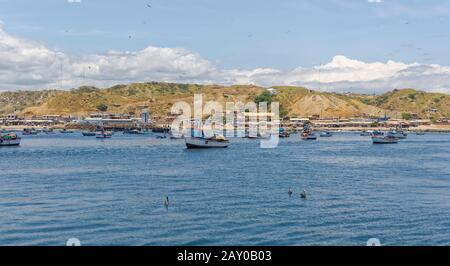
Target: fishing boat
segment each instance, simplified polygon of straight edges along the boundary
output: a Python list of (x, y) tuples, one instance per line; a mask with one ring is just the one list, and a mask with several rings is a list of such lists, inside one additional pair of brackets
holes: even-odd
[(23, 130), (22, 135), (37, 135), (38, 133), (38, 131), (32, 128), (26, 128), (24, 129)]
[(321, 138), (331, 137), (334, 135), (330, 132), (322, 132), (320, 135)]
[(144, 133), (141, 130), (137, 129), (128, 129), (124, 131), (123, 130), (123, 134), (136, 135), (141, 135)]
[(103, 124), (101, 124), (97, 125), (97, 126), (95, 135), (97, 139), (105, 139), (112, 138), (113, 133), (112, 131), (108, 131), (104, 128)]
[(193, 137), (187, 138), (185, 139), (187, 148), (190, 149), (198, 149), (219, 148), (226, 148), (228, 147), (230, 142), (222, 136), (215, 136), (211, 138), (199, 137)]
[(10, 133), (6, 134), (0, 134), (0, 147), (11, 146), (19, 146), (21, 141), (21, 138), (16, 135), (18, 134), (13, 133)]
[(113, 135), (111, 131), (107, 131), (103, 130), (101, 131), (97, 131), (95, 134), (95, 135), (97, 139), (101, 139), (112, 138), (112, 134)]
[(54, 134), (54, 132), (53, 128), (44, 128), (42, 131), (43, 133), (48, 134)]
[(73, 134), (74, 132), (75, 131), (64, 129), (60, 130), (60, 133), (65, 134)]
[(407, 134), (402, 131), (401, 131), (392, 130), (388, 132), (388, 136), (389, 135), (399, 139), (405, 139), (407, 138)]
[(154, 133), (169, 133), (170, 129), (169, 128), (155, 127), (157, 128), (153, 128), (152, 131)]
[(303, 141), (304, 140), (316, 140), (318, 139), (316, 135), (313, 133), (302, 133), (301, 137)]
[(280, 128), (279, 137), (282, 138), (288, 138), (290, 137), (290, 133), (286, 130), (284, 128)]
[(373, 145), (374, 144), (397, 144), (399, 140), (400, 139), (393, 137), (395, 136), (389, 135), (385, 135), (387, 136), (381, 135), (377, 135), (379, 136), (372, 136)]
[(360, 136), (371, 136), (372, 134), (372, 132), (368, 131), (364, 131), (360, 133)]
[(301, 139), (304, 140), (317, 140), (317, 138), (316, 134), (312, 132), (310, 126), (308, 125), (306, 125), (303, 130), (301, 134)]
[(84, 131), (83, 130), (82, 135), (86, 137), (91, 137), (96, 136), (96, 132), (88, 131)]

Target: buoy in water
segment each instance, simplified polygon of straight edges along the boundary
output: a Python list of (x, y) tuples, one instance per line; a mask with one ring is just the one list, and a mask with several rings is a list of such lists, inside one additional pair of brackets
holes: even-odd
[(164, 205), (166, 209), (168, 208), (170, 204), (168, 195), (165, 200)]
[(291, 197), (293, 193), (293, 192), (292, 188), (289, 188), (288, 193), (289, 197)]
[(307, 197), (307, 192), (304, 190), (303, 190), (300, 195), (300, 196), (302, 199), (306, 199)]

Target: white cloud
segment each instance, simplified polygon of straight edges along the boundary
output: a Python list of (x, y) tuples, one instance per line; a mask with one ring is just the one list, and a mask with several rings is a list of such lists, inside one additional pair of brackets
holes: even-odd
[(290, 71), (283, 71), (275, 69), (260, 68), (251, 70), (229, 69), (222, 69), (213, 63), (197, 54), (182, 48), (172, 48), (148, 47), (140, 51), (130, 52), (110, 51), (104, 54), (76, 57), (48, 49), (40, 43), (17, 38), (6, 33), (0, 27), (0, 90), (60, 88), (62, 83), (64, 88), (70, 88), (82, 85), (92, 85), (102, 87), (131, 82), (159, 81), (209, 84), (254, 84), (263, 86), (282, 85), (305, 86), (314, 89), (333, 91), (381, 92), (397, 88), (409, 87), (431, 91), (450, 92), (450, 67), (433, 64), (428, 65), (416, 63), (408, 64), (394, 61), (369, 63), (351, 59), (341, 55), (334, 57), (328, 64), (307, 68), (299, 67)]

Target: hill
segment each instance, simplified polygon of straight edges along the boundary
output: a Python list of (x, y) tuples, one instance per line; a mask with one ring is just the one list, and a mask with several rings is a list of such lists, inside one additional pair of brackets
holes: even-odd
[[(140, 110), (146, 107), (150, 108), (152, 115), (163, 116), (170, 112), (172, 105), (178, 101), (185, 101), (192, 104), (194, 94), (199, 93), (204, 95), (204, 101), (213, 100), (223, 104), (227, 102), (244, 102), (254, 101), (257, 97), (265, 92), (264, 88), (256, 86), (228, 86), (162, 83), (154, 82), (150, 83), (136, 83), (124, 85), (117, 85), (110, 88), (101, 89), (93, 87), (82, 87), (68, 91), (55, 90), (7, 92), (0, 93), (0, 114), (17, 113), (24, 116), (43, 115), (49, 114), (85, 116), (92, 112), (103, 110), (116, 113), (130, 113), (139, 114)], [(411, 113), (423, 118), (434, 117), (450, 116), (450, 96), (445, 94), (423, 92), (410, 89), (397, 90), (381, 95), (365, 95), (329, 93), (315, 91), (300, 87), (274, 86), (278, 91), (277, 95), (271, 96), (273, 100), (279, 101), (285, 114), (292, 116), (307, 116), (318, 115), (324, 117), (382, 116), (386, 114), (393, 117), (400, 117), (406, 113)]]
[(385, 109), (399, 111), (399, 112), (412, 114), (424, 118), (430, 118), (434, 119), (442, 117), (450, 117), (450, 95), (439, 93), (431, 93), (409, 89), (403, 89), (401, 90), (396, 90), (377, 96), (367, 96), (362, 98), (362, 102)]

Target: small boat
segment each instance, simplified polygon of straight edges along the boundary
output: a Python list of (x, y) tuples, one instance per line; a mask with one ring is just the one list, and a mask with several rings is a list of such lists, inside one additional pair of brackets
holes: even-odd
[(376, 135), (372, 136), (373, 145), (374, 144), (397, 144), (399, 140), (398, 138), (394, 137), (394, 136), (389, 134), (385, 135), (384, 134), (382, 135)]
[(320, 135), (320, 137), (323, 137), (321, 138), (326, 137), (331, 137), (334, 135), (330, 132), (322, 132)]
[(159, 128), (153, 128), (152, 131), (154, 133), (169, 133), (170, 129), (166, 128), (161, 128), (157, 127)]
[(388, 134), (389, 135), (399, 139), (405, 139), (407, 138), (407, 134), (402, 131), (401, 131), (391, 130), (393, 131), (389, 131)]
[(164, 133), (164, 135), (156, 135), (154, 136), (158, 139), (167, 139), (167, 137)]
[(48, 134), (54, 134), (54, 130), (51, 128), (44, 128), (42, 131), (43, 133)]
[(424, 132), (416, 132), (416, 135), (426, 135), (426, 133)]
[(134, 129), (132, 130), (128, 129), (128, 130), (123, 131), (123, 134), (136, 135), (142, 135), (143, 133), (142, 131), (138, 129)]
[(317, 140), (317, 138), (316, 134), (311, 131), (310, 125), (305, 125), (303, 130), (300, 136), (302, 140)]
[(286, 130), (284, 128), (280, 128), (279, 137), (280, 138), (288, 138), (290, 137), (290, 133)]
[(87, 131), (83, 131), (82, 134), (83, 136), (90, 137), (96, 136), (96, 132)]
[(21, 138), (16, 135), (18, 134), (13, 133), (10, 133), (6, 134), (0, 134), (0, 147), (11, 146), (19, 146), (21, 141)]
[(64, 129), (60, 130), (60, 133), (65, 134), (73, 134), (74, 132), (75, 131)]
[(360, 133), (360, 136), (370, 136), (373, 134), (369, 131), (364, 131)]
[(316, 135), (313, 133), (302, 133), (301, 137), (303, 141), (304, 140), (316, 140), (318, 139)]
[(22, 135), (38, 135), (38, 131), (32, 128), (30, 129), (31, 128), (27, 128), (23, 130)]
[(227, 148), (229, 145), (229, 140), (225, 139), (225, 137), (221, 136), (216, 136), (212, 138), (198, 137), (193, 137), (187, 138), (185, 139), (187, 148), (190, 149), (198, 149), (219, 148)]
[(113, 133), (112, 131), (108, 131), (104, 129), (103, 123), (99, 123), (96, 128), (96, 132), (95, 135), (97, 139), (107, 139), (112, 138)]
[(107, 131), (103, 130), (101, 131), (97, 131), (95, 134), (96, 138), (99, 139), (103, 139), (112, 138), (113, 133), (111, 131)]

